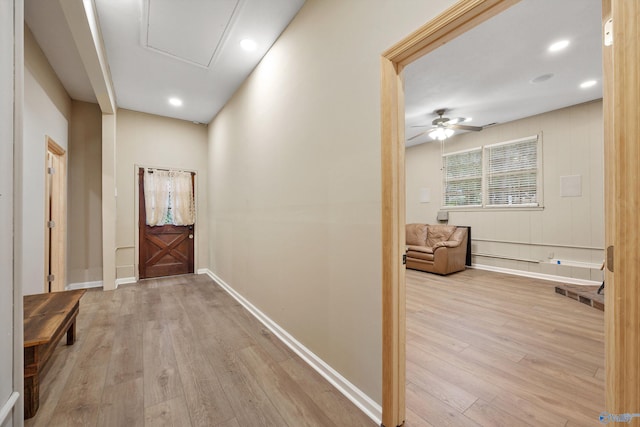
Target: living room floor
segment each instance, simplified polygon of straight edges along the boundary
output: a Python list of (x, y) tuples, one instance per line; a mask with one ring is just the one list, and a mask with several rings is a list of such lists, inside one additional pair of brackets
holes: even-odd
[(432, 426), (598, 426), (598, 415), (604, 410), (604, 319), (603, 312), (554, 292), (557, 283), (472, 269), (444, 277), (407, 269), (406, 279), (407, 323), (407, 427)]

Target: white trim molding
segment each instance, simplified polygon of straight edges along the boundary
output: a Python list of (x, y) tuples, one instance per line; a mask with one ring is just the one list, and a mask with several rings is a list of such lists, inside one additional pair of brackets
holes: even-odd
[(552, 275), (540, 273), (497, 267), (485, 265), (473, 264), (470, 268), (507, 274), (538, 279), (569, 284), (588, 286), (600, 286), (601, 282), (594, 281), (569, 277)]
[(101, 281), (91, 281), (93, 282), (71, 283), (65, 286), (65, 290), (74, 290), (83, 289), (96, 288), (103, 287), (103, 282)]
[[(17, 401), (20, 395), (17, 391), (14, 391), (9, 397), (7, 401), (0, 410), (0, 425), (3, 425), (7, 417), (11, 412)], [(22, 414), (19, 415), (22, 416)]]
[(350, 382), (334, 369), (302, 344), (271, 319), (237, 292), (228, 284), (209, 269), (200, 269), (197, 274), (206, 274), (242, 305), (257, 319), (279, 339), (300, 357), (310, 366), (367, 415), (378, 425), (381, 425), (382, 410), (381, 406)]
[(117, 278), (115, 281), (115, 285), (116, 289), (121, 285), (137, 283), (137, 281), (135, 277), (126, 277), (124, 278)]

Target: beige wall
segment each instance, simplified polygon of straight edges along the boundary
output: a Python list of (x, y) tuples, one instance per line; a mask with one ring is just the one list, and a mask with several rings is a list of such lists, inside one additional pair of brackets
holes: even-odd
[(23, 175), (21, 185), (23, 203), (22, 234), (21, 250), (25, 261), (22, 267), (23, 291), (25, 295), (44, 292), (44, 271), (45, 215), (45, 156), (47, 148), (46, 137), (50, 137), (64, 149), (68, 150), (68, 120), (71, 102), (64, 89), (59, 90), (62, 86), (33, 37), (26, 30), (25, 34), (24, 107), (24, 141), (22, 157), (22, 164)]
[[(449, 210), (449, 224), (472, 225), (473, 252), (541, 262), (529, 262), (476, 256), (473, 263), (478, 264), (595, 281), (602, 281), (602, 272), (597, 268), (560, 266), (550, 263), (550, 258), (581, 262), (598, 265), (603, 261), (604, 235), (603, 127), (602, 104), (601, 100), (562, 109), (489, 128), (477, 133), (472, 132), (453, 137), (445, 142), (445, 153), (453, 152), (542, 133), (544, 209), (524, 210)], [(408, 148), (406, 152), (407, 209), (406, 223), (418, 222), (435, 223), (437, 211), (441, 209), (442, 194), (441, 156), (439, 143), (431, 142)], [(560, 176), (580, 175), (582, 179), (582, 197), (560, 197)], [(427, 187), (432, 195), (430, 203), (420, 203), (420, 190)], [(518, 242), (523, 244), (502, 243)]]
[(69, 158), (68, 173), (69, 177), (68, 198), (68, 283), (72, 285), (102, 280), (102, 249), (101, 174), (102, 115), (99, 105), (74, 100), (72, 103), (69, 133)]
[(210, 210), (210, 267), (212, 271), (375, 401), (381, 402), (381, 235), (380, 54), (450, 5), (453, 1), (377, 1), (309, 0), (259, 65), (210, 126), (209, 138)]
[(195, 240), (196, 252), (196, 268), (206, 268), (208, 263), (207, 220), (207, 127), (180, 120), (120, 109), (117, 114), (116, 133), (116, 175), (117, 197), (116, 228), (116, 268), (117, 278), (130, 278), (136, 275), (137, 254), (134, 248), (137, 240), (137, 166), (149, 166), (190, 170), (196, 172), (196, 194), (197, 214)]
[(51, 101), (66, 119), (70, 121), (71, 113), (71, 99), (49, 63), (47, 59), (27, 25), (25, 23), (24, 28), (24, 59), (26, 68), (28, 68), (36, 80), (47, 94)]

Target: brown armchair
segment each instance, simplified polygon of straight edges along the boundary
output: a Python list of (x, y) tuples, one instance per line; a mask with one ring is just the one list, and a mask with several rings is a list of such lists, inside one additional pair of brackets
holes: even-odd
[(467, 256), (467, 250), (468, 228), (446, 225), (410, 224), (406, 224), (406, 261), (407, 268), (445, 275), (455, 272), (464, 270)]

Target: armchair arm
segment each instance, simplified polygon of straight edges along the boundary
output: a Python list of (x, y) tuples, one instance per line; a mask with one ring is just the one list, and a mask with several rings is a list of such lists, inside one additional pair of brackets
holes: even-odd
[(443, 241), (437, 243), (433, 246), (433, 250), (434, 250), (440, 247), (454, 248), (459, 246), (461, 242), (459, 241)]
[(466, 254), (467, 248), (467, 240), (466, 229), (462, 229), (464, 233), (462, 239), (440, 242), (436, 243), (433, 248), (434, 254), (434, 267), (436, 273), (443, 274), (448, 274), (452, 272), (460, 271), (465, 269)]

